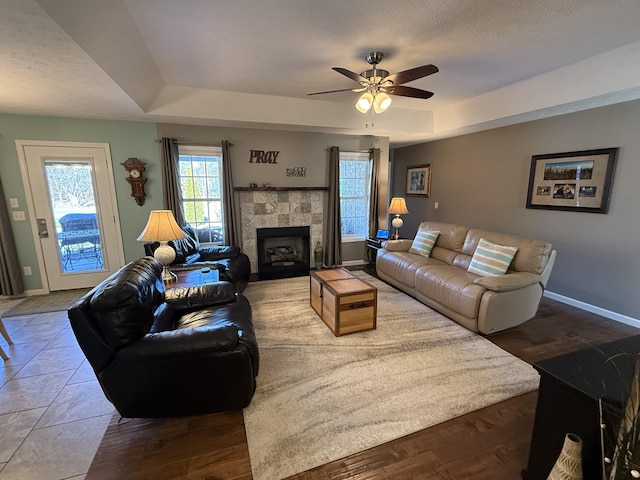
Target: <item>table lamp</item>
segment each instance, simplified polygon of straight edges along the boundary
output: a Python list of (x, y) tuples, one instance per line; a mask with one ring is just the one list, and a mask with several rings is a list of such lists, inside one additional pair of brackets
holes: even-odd
[(151, 210), (147, 224), (137, 239), (138, 241), (149, 242), (159, 242), (160, 246), (154, 251), (154, 257), (163, 267), (162, 279), (166, 283), (177, 281), (177, 276), (169, 270), (168, 266), (176, 259), (176, 252), (167, 242), (187, 237), (177, 223), (171, 210)]
[(396, 240), (399, 239), (399, 228), (401, 228), (403, 224), (403, 221), (400, 215), (409, 213), (408, 208), (407, 210), (405, 199), (401, 197), (393, 197), (388, 209), (388, 213), (395, 214), (395, 216), (392, 221), (392, 225), (395, 229), (394, 239)]

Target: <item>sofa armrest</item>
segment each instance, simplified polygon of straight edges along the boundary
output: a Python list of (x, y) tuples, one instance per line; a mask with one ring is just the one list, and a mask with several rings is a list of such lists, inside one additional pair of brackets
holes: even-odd
[(179, 312), (202, 309), (211, 306), (231, 302), (236, 300), (236, 294), (235, 287), (232, 283), (223, 281), (194, 286), (168, 289), (165, 293), (165, 302)]
[(236, 348), (244, 332), (234, 326), (222, 324), (223, 325), (202, 326), (172, 330), (148, 334), (138, 341), (131, 344), (118, 351), (117, 357), (123, 360), (141, 358), (147, 361), (154, 359), (172, 357), (184, 357), (196, 354), (200, 355), (204, 352), (229, 352)]
[(205, 247), (201, 246), (198, 251), (200, 255), (200, 261), (213, 261), (221, 259), (237, 257), (242, 252), (238, 246), (207, 246)]
[(518, 290), (540, 282), (542, 276), (528, 272), (515, 272), (496, 277), (480, 277), (474, 280), (475, 284), (482, 286), (492, 291), (499, 292), (506, 292)]
[(400, 239), (398, 240), (388, 240), (382, 242), (382, 248), (383, 248), (389, 251), (409, 251), (410, 248), (414, 240), (408, 239)]

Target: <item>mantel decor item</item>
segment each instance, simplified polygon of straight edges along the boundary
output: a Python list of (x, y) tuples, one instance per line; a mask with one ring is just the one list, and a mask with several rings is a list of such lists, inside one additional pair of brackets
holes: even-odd
[(388, 209), (388, 214), (394, 214), (395, 216), (392, 221), (392, 225), (395, 230), (394, 238), (395, 240), (399, 239), (399, 230), (403, 225), (403, 221), (400, 215), (409, 213), (406, 204), (405, 199), (401, 197), (393, 197)]
[(186, 236), (182, 229), (178, 225), (171, 210), (152, 210), (150, 214), (147, 224), (137, 240), (143, 242), (159, 242), (160, 246), (154, 251), (154, 257), (163, 267), (162, 279), (166, 283), (176, 282), (177, 276), (169, 270), (168, 266), (176, 259), (176, 252), (172, 247), (168, 245), (168, 241), (185, 238)]
[(618, 148), (604, 148), (606, 149), (590, 150), (532, 156), (526, 208), (601, 213), (605, 214), (608, 210), (615, 167), (618, 152)]
[(406, 181), (405, 194), (412, 196), (421, 196), (430, 197), (431, 181), (431, 164), (425, 164), (423, 165), (416, 165), (407, 167), (406, 174)]
[(568, 433), (565, 437), (561, 452), (548, 477), (547, 480), (583, 480), (582, 465), (582, 441), (580, 437), (572, 433)]
[(323, 263), (323, 247), (321, 242), (317, 240), (314, 250), (314, 258), (315, 268), (318, 270), (322, 269)]

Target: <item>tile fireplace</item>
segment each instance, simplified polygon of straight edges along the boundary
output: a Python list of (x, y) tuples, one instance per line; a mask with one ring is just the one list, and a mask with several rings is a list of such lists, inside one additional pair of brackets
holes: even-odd
[[(242, 251), (248, 255), (251, 263), (252, 273), (258, 273), (258, 252), (257, 231), (264, 228), (295, 227), (309, 227), (309, 245), (315, 245), (318, 241), (324, 244), (323, 233), (324, 213), (327, 194), (326, 189), (322, 187), (314, 188), (291, 188), (251, 189), (240, 187), (235, 187), (239, 195), (242, 233)], [(308, 249), (309, 262), (312, 262), (312, 249)]]

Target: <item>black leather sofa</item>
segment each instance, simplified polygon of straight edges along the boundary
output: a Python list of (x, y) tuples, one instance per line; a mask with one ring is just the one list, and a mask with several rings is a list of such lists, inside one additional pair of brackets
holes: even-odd
[(78, 342), (92, 367), (107, 397), (123, 417), (165, 417), (200, 414), (245, 408), (250, 402), (255, 390), (259, 366), (259, 354), (253, 327), (251, 307), (247, 299), (228, 282), (217, 282), (200, 286), (165, 290), (161, 276), (162, 268), (153, 257), (145, 257), (129, 263), (78, 300), (68, 311), (70, 322)]
[[(239, 292), (243, 291), (248, 283), (251, 271), (250, 262), (247, 255), (241, 252), (240, 248), (236, 246), (201, 246), (196, 231), (193, 227), (187, 226), (182, 228), (186, 236), (184, 239), (169, 241), (169, 245), (176, 251), (176, 258), (171, 265), (171, 270), (176, 271), (183, 269), (195, 269), (205, 267), (215, 268), (219, 270), (220, 278), (234, 284)], [(145, 254), (151, 257), (159, 245), (159, 242), (149, 242), (144, 244)]]

